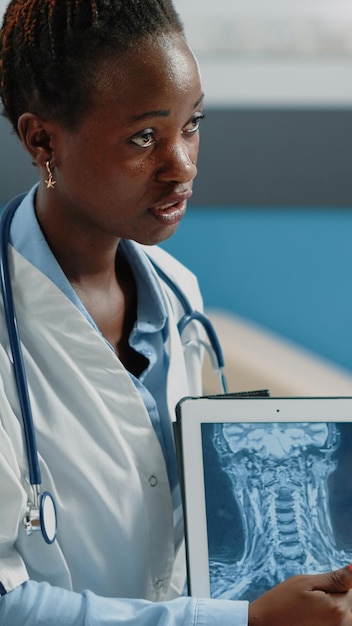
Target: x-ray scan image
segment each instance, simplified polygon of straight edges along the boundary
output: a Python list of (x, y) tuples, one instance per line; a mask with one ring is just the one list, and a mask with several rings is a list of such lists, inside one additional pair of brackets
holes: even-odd
[(352, 561), (352, 482), (351, 459), (352, 425), (348, 423), (322, 423), (314, 422), (266, 423), (202, 423), (202, 432), (211, 597), (216, 598), (243, 599), (252, 600), (281, 581), (295, 574), (324, 572), (343, 566)]

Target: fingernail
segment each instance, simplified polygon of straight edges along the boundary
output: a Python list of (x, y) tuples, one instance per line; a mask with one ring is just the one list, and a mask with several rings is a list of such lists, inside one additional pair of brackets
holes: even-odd
[(352, 564), (349, 564), (348, 567), (351, 572), (352, 572)]

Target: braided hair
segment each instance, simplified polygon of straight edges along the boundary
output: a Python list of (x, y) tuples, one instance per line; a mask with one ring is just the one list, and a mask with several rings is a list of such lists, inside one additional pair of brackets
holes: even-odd
[(29, 111), (45, 118), (55, 119), (69, 129), (74, 128), (89, 104), (94, 84), (95, 73), (99, 60), (128, 50), (142, 40), (153, 40), (156, 35), (166, 33), (183, 33), (183, 28), (171, 0), (12, 0), (6, 10), (0, 35), (0, 95), (3, 105), (3, 113), (10, 121), (16, 132), (18, 119), (22, 113)]

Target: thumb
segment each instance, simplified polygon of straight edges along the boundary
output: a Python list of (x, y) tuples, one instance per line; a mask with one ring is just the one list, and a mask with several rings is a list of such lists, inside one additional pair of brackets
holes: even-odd
[(342, 568), (328, 573), (315, 576), (314, 585), (311, 590), (319, 590), (328, 593), (340, 593), (347, 592), (352, 586), (352, 564), (351, 564)]

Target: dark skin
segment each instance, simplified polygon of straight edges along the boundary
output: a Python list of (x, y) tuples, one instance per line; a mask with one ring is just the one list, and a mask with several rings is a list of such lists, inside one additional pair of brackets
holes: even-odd
[[(202, 92), (197, 62), (181, 37), (161, 38), (158, 45), (149, 45), (148, 52), (132, 51), (116, 61), (110, 59), (100, 66), (92, 103), (78, 129), (69, 132), (55, 121), (41, 119), (27, 112), (19, 119), (19, 131), (23, 142), (40, 169), (42, 183), (36, 196), (36, 213), (51, 249), (80, 298), (104, 335), (128, 369), (138, 375), (145, 365), (145, 361), (128, 346), (128, 337), (136, 317), (136, 295), (134, 281), (127, 265), (115, 256), (121, 238), (133, 239), (145, 244), (156, 244), (172, 235), (184, 213), (186, 201), (190, 196), (195, 175), (199, 141), (197, 129), (201, 112)], [(44, 164), (49, 159), (55, 174), (56, 187), (47, 189), (44, 181), (49, 177)], [(173, 204), (159, 220), (159, 208)]]
[(352, 626), (352, 570), (350, 565), (331, 573), (306, 576), (295, 576), (278, 585), (250, 604), (248, 622), (249, 626)]
[[(136, 289), (129, 266), (117, 252), (120, 239), (131, 239), (147, 245), (160, 243), (174, 233), (185, 212), (187, 199), (191, 196), (199, 145), (198, 127), (203, 98), (198, 65), (183, 38), (178, 35), (157, 37), (152, 44), (142, 44), (119, 58), (108, 58), (97, 66), (96, 84), (89, 108), (76, 129), (70, 131), (56, 120), (42, 119), (30, 112), (25, 113), (19, 118), (18, 128), (23, 144), (40, 170), (40, 183), (35, 202), (36, 214), (49, 245), (63, 270), (92, 317), (125, 366), (138, 376), (146, 362), (129, 347), (128, 338), (136, 318)], [(249, 607), (249, 626), (352, 626), (352, 570), (347, 567), (337, 572), (313, 576), (298, 576), (287, 580), (251, 603)], [(45, 182), (48, 178), (46, 161), (50, 161), (56, 183), (53, 188), (47, 188)]]

